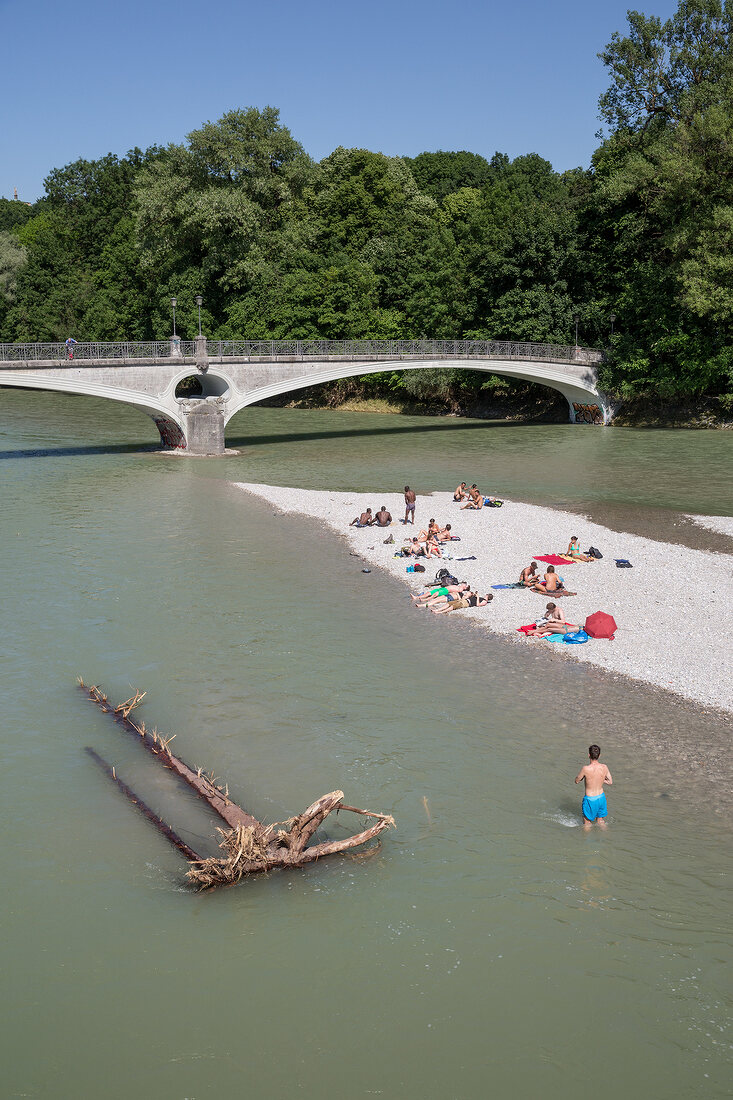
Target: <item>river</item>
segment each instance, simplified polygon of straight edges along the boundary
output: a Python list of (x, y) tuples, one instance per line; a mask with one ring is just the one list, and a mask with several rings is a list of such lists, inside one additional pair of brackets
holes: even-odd
[[(452, 488), (462, 478), (507, 496), (590, 511), (596, 519), (722, 549), (713, 534), (685, 525), (682, 513), (731, 514), (732, 433), (530, 426), (273, 409), (250, 410), (233, 421), (227, 442), (240, 453), (211, 461), (155, 454), (153, 425), (135, 411), (92, 399), (3, 391), (0, 407), (5, 583), (2, 679), (4, 937), (3, 1097), (126, 1097), (380, 1097), (408, 1100), (581, 1096), (721, 1097), (729, 1094), (731, 1069), (731, 807), (717, 804), (709, 764), (730, 740), (730, 722), (663, 693), (517, 646), (457, 624), (405, 614), (405, 589), (388, 577), (366, 577), (338, 540), (231, 487), (234, 480), (339, 489)], [(183, 757), (225, 778), (235, 799), (263, 819), (281, 820), (337, 786), (351, 803), (394, 814), (397, 825), (371, 860), (337, 859), (204, 895), (183, 887), (184, 860), (121, 797), (82, 750), (91, 744), (195, 847), (213, 850), (214, 821), (74, 687), (77, 674), (104, 687), (113, 701), (147, 689), (144, 719), (169, 734)], [(596, 739), (614, 775), (607, 833), (579, 829), (575, 775)]]

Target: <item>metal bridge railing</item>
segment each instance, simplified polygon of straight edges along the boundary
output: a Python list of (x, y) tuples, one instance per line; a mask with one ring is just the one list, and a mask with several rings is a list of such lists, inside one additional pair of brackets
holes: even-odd
[[(600, 350), (582, 347), (509, 341), (445, 340), (287, 340), (265, 341), (237, 340), (209, 340), (206, 344), (206, 357), (217, 359), (275, 359), (279, 358), (314, 359), (326, 357), (359, 359), (442, 358), (486, 358), (545, 361), (549, 360), (582, 364), (593, 364), (603, 361), (604, 353)], [(170, 339), (162, 341), (79, 342), (73, 348), (73, 362), (109, 360), (157, 360), (169, 358), (189, 358), (195, 356), (195, 340), (180, 340), (177, 353), (173, 353)], [(19, 361), (68, 361), (65, 345), (60, 343), (0, 344), (0, 363)]]
[[(162, 341), (153, 341), (77, 342), (73, 349), (73, 362), (80, 361), (114, 359), (159, 359), (171, 357), (171, 343), (169, 339)], [(0, 362), (25, 361), (70, 361), (64, 342), (47, 343), (0, 344)], [(194, 341), (180, 340), (180, 357), (190, 357), (194, 355)]]

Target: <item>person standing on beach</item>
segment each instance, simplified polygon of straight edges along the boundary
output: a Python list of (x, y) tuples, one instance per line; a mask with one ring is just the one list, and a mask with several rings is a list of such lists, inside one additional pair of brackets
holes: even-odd
[(404, 489), (405, 513), (404, 524), (411, 522), (414, 526), (415, 516), (416, 493), (407, 484)]
[(594, 744), (589, 747), (589, 763), (582, 768), (574, 780), (576, 784), (583, 780), (585, 785), (585, 793), (582, 803), (583, 826), (587, 831), (595, 821), (602, 828), (606, 827), (607, 806), (605, 794), (603, 788), (604, 784), (611, 786), (613, 782), (611, 774), (607, 767), (600, 763), (600, 747)]

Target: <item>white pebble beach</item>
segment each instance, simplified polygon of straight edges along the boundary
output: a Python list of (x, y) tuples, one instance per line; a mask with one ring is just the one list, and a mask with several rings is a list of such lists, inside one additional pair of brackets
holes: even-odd
[[(443, 564), (482, 595), (493, 590), (494, 599), (488, 607), (449, 613), (470, 620), (521, 644), (546, 647), (571, 660), (586, 661), (610, 672), (655, 685), (702, 705), (733, 713), (733, 682), (730, 641), (733, 636), (733, 559), (730, 555), (697, 550), (609, 529), (574, 513), (507, 500), (502, 507), (468, 511), (453, 502), (451, 493), (418, 494), (415, 527), (403, 526), (404, 503), (402, 494), (318, 491), (235, 482), (240, 489), (264, 499), (281, 512), (309, 516), (340, 536), (370, 567), (380, 567), (402, 581), (412, 592), (420, 589)], [(618, 627), (615, 640), (592, 640), (579, 646), (525, 638), (516, 628), (540, 618), (550, 597), (520, 589), (492, 590), (491, 585), (512, 583), (536, 555), (564, 553), (573, 534), (578, 536), (583, 552), (591, 545), (602, 551), (603, 560), (555, 567), (575, 596), (557, 600), (567, 620), (582, 625), (587, 615), (600, 610), (613, 615)], [(442, 525), (449, 522), (460, 541), (447, 544), (448, 559), (419, 559), (427, 566), (424, 575), (405, 572), (412, 560), (393, 556), (406, 538), (424, 529), (432, 516)], [(384, 503), (395, 521), (387, 529), (349, 527), (349, 522), (370, 506), (375, 513)], [(395, 614), (430, 616), (430, 612), (417, 610), (406, 592), (404, 602), (395, 604)], [(699, 520), (714, 520), (727, 533), (733, 521), (726, 517), (693, 517)], [(629, 559), (633, 568), (616, 568), (615, 558)], [(393, 534), (394, 545), (383, 544)], [(457, 560), (474, 555), (476, 560)]]

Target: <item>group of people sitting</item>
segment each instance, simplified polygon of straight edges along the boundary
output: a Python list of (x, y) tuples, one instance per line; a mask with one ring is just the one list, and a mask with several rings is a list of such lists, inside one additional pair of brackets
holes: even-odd
[(458, 539), (452, 533), (452, 524), (447, 524), (442, 528), (434, 518), (430, 518), (427, 529), (420, 531), (418, 535), (405, 541), (402, 551), (402, 556), (410, 556), (441, 557), (443, 544)]
[(380, 509), (376, 514), (372, 514), (372, 509), (368, 508), (352, 521), (348, 526), (365, 527), (375, 526), (380, 527), (388, 527), (392, 522), (392, 518), (391, 514), (383, 503)]
[(484, 497), (474, 482), (469, 489), (465, 482), (461, 482), (456, 488), (453, 495), (453, 502), (462, 504), (462, 510), (479, 510), (486, 506), (498, 506), (502, 503), (492, 496)]
[(548, 565), (547, 570), (541, 578), (538, 572), (538, 566), (536, 561), (532, 561), (530, 565), (526, 567), (521, 571), (518, 582), (531, 590), (543, 594), (552, 594), (560, 596), (573, 596), (577, 594), (566, 589), (564, 585), (564, 579), (557, 574), (553, 565)]
[(418, 608), (427, 607), (434, 613), (439, 614), (447, 613), (462, 609), (487, 606), (493, 600), (493, 593), (488, 593), (482, 596), (471, 590), (467, 582), (458, 582), (454, 584), (434, 584), (427, 587), (419, 594), (410, 596)]

